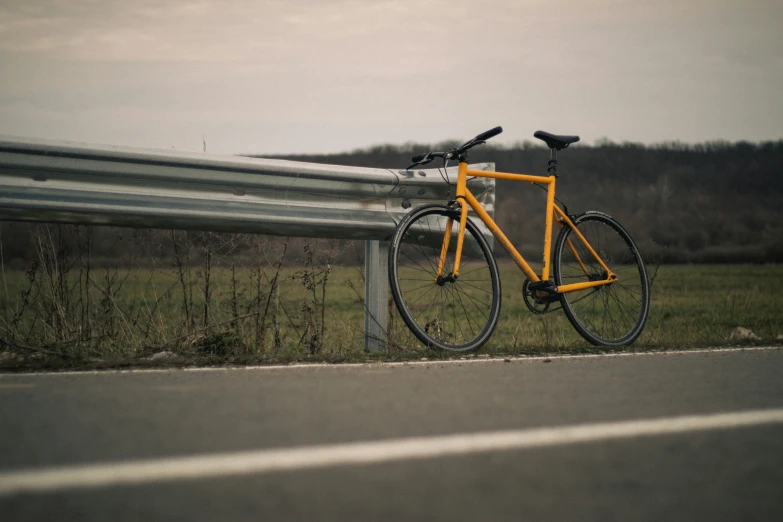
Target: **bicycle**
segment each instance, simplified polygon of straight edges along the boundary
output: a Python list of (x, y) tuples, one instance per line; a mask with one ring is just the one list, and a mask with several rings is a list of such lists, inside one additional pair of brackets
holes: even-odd
[[(478, 135), (460, 146), (444, 152), (430, 152), (413, 157), (409, 169), (441, 158), (445, 169), (451, 159), (459, 162), (455, 198), (444, 205), (428, 204), (414, 209), (400, 221), (392, 238), (389, 253), (389, 281), (394, 301), (406, 325), (421, 342), (432, 348), (460, 352), (477, 350), (490, 338), (497, 325), (501, 304), (501, 287), (497, 263), (485, 235), (495, 237), (526, 276), (522, 289), (525, 303), (532, 312), (541, 314), (561, 309), (582, 338), (595, 345), (616, 346), (631, 344), (642, 332), (649, 312), (650, 286), (643, 260), (631, 236), (619, 222), (604, 213), (592, 211), (570, 216), (554, 202), (557, 177), (557, 152), (580, 140), (578, 136), (564, 136), (538, 131), (533, 136), (545, 142), (550, 149), (547, 176), (543, 176), (474, 170), (469, 168), (467, 151), (502, 132), (501, 126)], [(545, 186), (547, 191), (543, 267), (540, 275), (534, 271), (468, 189), (468, 178), (484, 177), (524, 182)], [(559, 233), (550, 259), (553, 222), (559, 226)], [(478, 220), (467, 218), (471, 208)], [(448, 173), (440, 174), (448, 184)]]

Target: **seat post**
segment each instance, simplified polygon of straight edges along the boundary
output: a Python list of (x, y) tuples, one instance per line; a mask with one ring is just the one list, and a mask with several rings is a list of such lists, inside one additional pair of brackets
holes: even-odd
[(550, 158), (548, 162), (548, 168), (547, 170), (549, 175), (557, 176), (556, 172), (557, 160), (557, 151), (555, 147), (551, 147), (550, 150)]

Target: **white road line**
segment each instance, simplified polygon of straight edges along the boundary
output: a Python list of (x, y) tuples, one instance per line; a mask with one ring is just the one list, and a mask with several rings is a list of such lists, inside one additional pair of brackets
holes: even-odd
[(722, 348), (709, 348), (636, 352), (618, 352), (568, 355), (558, 354), (536, 356), (498, 355), (461, 359), (433, 359), (391, 362), (380, 361), (376, 362), (346, 363), (303, 363), (216, 367), (202, 367), (140, 368), (136, 369), (47, 372), (13, 373), (0, 373), (0, 379), (39, 376), (54, 377), (59, 376), (143, 373), (184, 372), (260, 371), (273, 371), (323, 369), (339, 369), (373, 367), (404, 367), (402, 366), (481, 364), (501, 363), (507, 361), (519, 363), (538, 362), (548, 359), (553, 361), (562, 360), (628, 357), (669, 356), (688, 355), (783, 350), (782, 346), (754, 346), (752, 347)]
[(354, 465), (363, 465), (404, 460), (410, 460), (582, 443), (763, 425), (783, 422), (783, 408), (707, 415), (700, 415), (531, 429), (446, 435), (326, 445), (191, 456), (29, 470), (0, 473), (0, 496), (26, 493), (115, 486), (190, 479), (200, 479)]

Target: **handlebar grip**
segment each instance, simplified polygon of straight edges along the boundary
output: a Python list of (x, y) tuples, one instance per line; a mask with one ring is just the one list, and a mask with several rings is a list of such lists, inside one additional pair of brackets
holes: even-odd
[(476, 136), (474, 140), (481, 141), (485, 141), (503, 132), (502, 126), (499, 126), (484, 132)]
[(425, 154), (420, 154), (413, 157), (412, 156), (412, 160), (414, 163), (418, 163), (424, 159), (425, 159), (428, 154), (424, 153)]

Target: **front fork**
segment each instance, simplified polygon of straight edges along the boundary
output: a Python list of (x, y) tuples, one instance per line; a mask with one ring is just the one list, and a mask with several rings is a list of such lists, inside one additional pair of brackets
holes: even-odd
[(453, 226), (453, 220), (450, 216), (448, 219), (444, 236), (442, 243), (442, 248), (439, 261), (438, 266), (436, 277), (436, 282), (439, 282), (441, 278), (446, 258), (451, 237), (451, 233)]
[(443, 270), (447, 255), (454, 223), (454, 219), (449, 217), (446, 225), (438, 267), (436, 278), (436, 282), (440, 285), (442, 281), (449, 279), (453, 282), (458, 277), (468, 211), (468, 206), (465, 200), (468, 162), (461, 161), (459, 165), (457, 185), (455, 200), (459, 203), (460, 212), (459, 229), (455, 254), (454, 267), (452, 273), (444, 277)]

